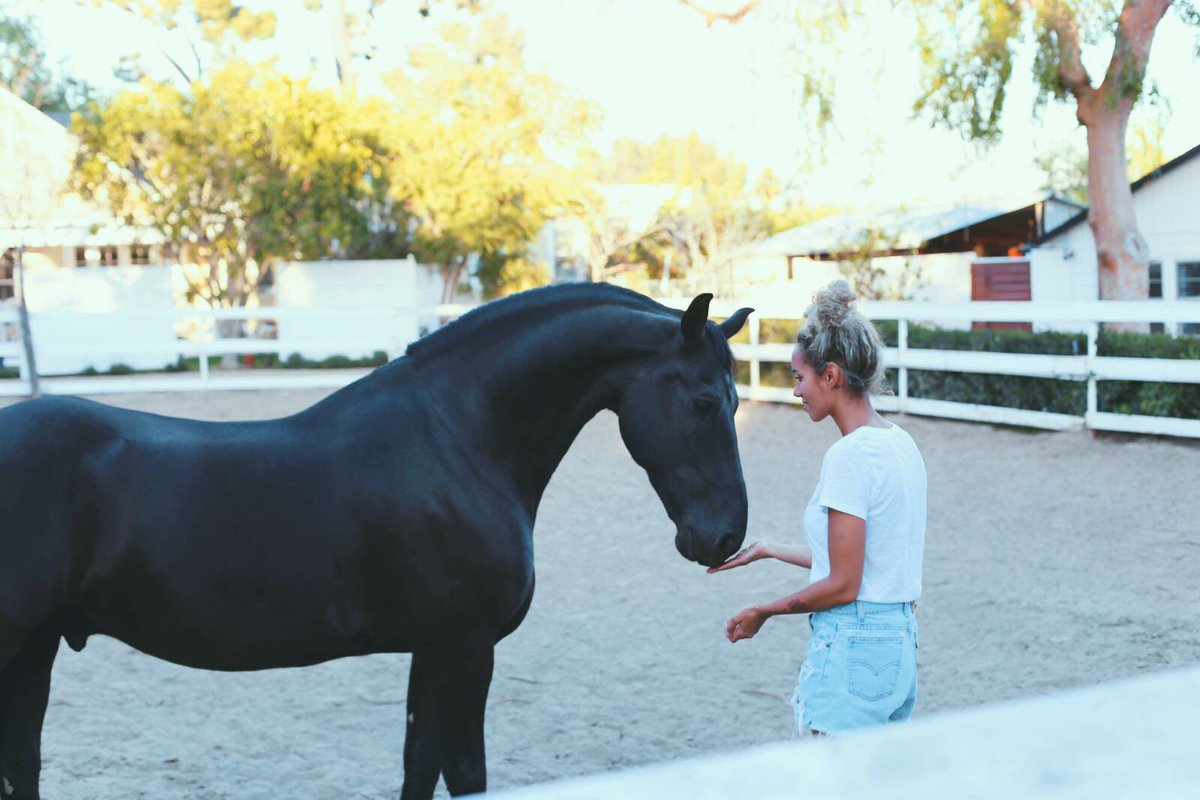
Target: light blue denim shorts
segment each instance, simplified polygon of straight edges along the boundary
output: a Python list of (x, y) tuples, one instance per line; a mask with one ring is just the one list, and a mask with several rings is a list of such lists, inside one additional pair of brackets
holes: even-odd
[(918, 627), (912, 604), (855, 602), (810, 615), (811, 637), (793, 697), (796, 728), (802, 735), (814, 730), (827, 734), (838, 734), (867, 726), (907, 721), (911, 715), (917, 697), (917, 669)]

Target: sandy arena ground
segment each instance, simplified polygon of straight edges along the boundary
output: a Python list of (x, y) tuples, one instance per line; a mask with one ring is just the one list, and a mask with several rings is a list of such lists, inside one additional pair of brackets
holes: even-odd
[[(895, 417), (917, 439), (927, 462), (930, 490), (925, 595), (918, 611), (921, 627), (921, 716), (1200, 661), (1200, 529), (1193, 511), (1200, 447), (1189, 443), (1015, 430), (913, 417)], [(672, 528), (646, 478), (624, 451), (613, 415), (604, 414), (584, 430), (546, 492), (535, 534), (539, 589), (523, 627), (499, 645), (487, 721), (490, 785), (496, 789), (735, 748), (790, 737), (788, 701), (807, 637), (805, 618), (776, 618), (752, 641), (729, 645), (722, 636), (724, 620), (744, 605), (791, 593), (805, 584), (808, 573), (774, 562), (713, 576), (675, 554)], [(231, 675), (189, 670), (149, 658), (114, 640), (95, 636), (83, 653), (61, 650), (45, 730), (44, 796), (52, 800), (352, 798), (395, 798), (399, 794), (408, 656), (386, 655), (340, 661), (305, 669)], [(821, 455), (838, 433), (830, 421), (816, 426), (794, 408), (746, 403), (739, 413), (740, 441), (750, 500), (749, 537), (801, 542), (800, 514), (818, 475)], [(103, 402), (180, 416), (231, 420), (284, 415), (318, 400), (324, 391), (108, 396)]]

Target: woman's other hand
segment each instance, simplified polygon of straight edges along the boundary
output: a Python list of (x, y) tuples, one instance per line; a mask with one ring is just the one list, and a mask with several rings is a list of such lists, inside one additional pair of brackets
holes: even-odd
[(708, 568), (707, 573), (713, 573), (739, 567), (770, 556), (767, 543), (762, 541), (757, 541), (748, 547), (744, 548), (732, 556), (725, 562), (718, 566)]
[(752, 606), (742, 610), (728, 621), (726, 629), (726, 636), (731, 643), (744, 639), (749, 639), (756, 635), (769, 616), (758, 606)]

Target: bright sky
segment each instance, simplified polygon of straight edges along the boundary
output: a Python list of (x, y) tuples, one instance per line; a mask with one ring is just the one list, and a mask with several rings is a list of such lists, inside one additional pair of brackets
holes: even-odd
[[(1000, 144), (985, 151), (910, 117), (918, 76), (912, 25), (896, 17), (877, 19), (858, 45), (848, 47), (839, 68), (835, 127), (821, 140), (797, 100), (798, 75), (788, 51), (795, 44), (793, 15), (804, 0), (769, 0), (735, 27), (720, 22), (708, 30), (700, 15), (673, 0), (495, 0), (494, 7), (507, 13), (514, 26), (525, 32), (529, 64), (599, 103), (605, 115), (597, 141), (604, 147), (620, 136), (651, 140), (663, 134), (681, 135), (693, 130), (758, 171), (768, 167), (812, 204), (860, 205), (1029, 198), (1037, 191), (1042, 177), (1032, 164), (1035, 156), (1070, 140), (1082, 147), (1082, 131), (1067, 108), (1055, 105), (1034, 120), (1028, 56), (1015, 68)], [(121, 55), (140, 49), (165, 77), (170, 71), (155, 49), (159, 41), (185, 64), (191, 57), (181, 38), (165, 38), (121, 12), (84, 7), (72, 0), (9, 0), (10, 8), (37, 16), (52, 59), (67, 57), (74, 72), (97, 83), (111, 84), (111, 67)], [(1194, 35), (1169, 11), (1156, 37), (1149, 72), (1172, 107), (1164, 143), (1170, 158), (1200, 143), (1200, 108), (1194, 88), (1200, 84), (1200, 60), (1194, 59)], [(301, 73), (315, 66), (321, 80), (333, 81), (330, 24), (301, 10), (301, 0), (243, 0), (248, 6), (275, 8), (280, 20), (278, 35), (268, 46), (286, 68)], [(365, 71), (383, 71), (404, 64), (408, 45), (431, 32), (431, 25), (416, 14), (417, 0), (390, 0), (380, 9), (373, 33), (379, 49)], [(737, 8), (741, 0), (707, 0), (709, 8)], [(1096, 53), (1091, 73), (1101, 73), (1108, 53)]]

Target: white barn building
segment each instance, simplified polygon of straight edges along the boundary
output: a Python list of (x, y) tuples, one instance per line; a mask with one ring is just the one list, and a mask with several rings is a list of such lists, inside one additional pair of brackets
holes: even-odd
[[(1200, 300), (1200, 144), (1144, 176), (1132, 184), (1134, 210), (1138, 226), (1150, 252), (1150, 298), (1166, 300)], [(1058, 228), (1037, 239), (1028, 251), (1032, 299), (1050, 301), (1093, 301), (1099, 298), (1098, 263), (1095, 244), (1084, 209)], [(1153, 331), (1200, 334), (1200, 323), (1153, 325)]]

